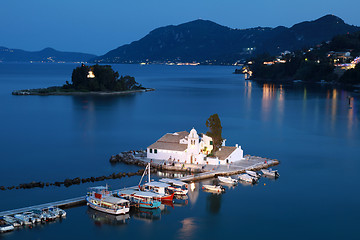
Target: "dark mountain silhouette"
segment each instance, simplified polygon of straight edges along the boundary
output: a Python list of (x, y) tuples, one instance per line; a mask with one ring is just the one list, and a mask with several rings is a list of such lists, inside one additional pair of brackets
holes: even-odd
[(92, 60), (96, 62), (117, 63), (162, 62), (168, 61), (189, 62), (195, 61), (205, 63), (232, 63), (240, 59), (245, 59), (256, 54), (267, 53), (272, 54), (276, 54), (286, 50), (291, 51), (323, 42), (329, 40), (336, 35), (360, 31), (359, 27), (346, 24), (342, 19), (333, 15), (327, 15), (316, 20), (303, 22), (296, 24), (290, 28), (280, 26), (275, 28), (261, 27), (246, 29), (232, 29), (207, 20), (197, 20), (175, 26), (173, 25), (157, 28), (141, 39), (125, 45), (110, 51), (104, 55)]
[(30, 61), (37, 62), (85, 62), (97, 56), (96, 55), (83, 53), (71, 52), (64, 52), (58, 51), (52, 48), (46, 48), (40, 51), (26, 51), (18, 49), (11, 49), (4, 47), (0, 47), (0, 62), (32, 62)]

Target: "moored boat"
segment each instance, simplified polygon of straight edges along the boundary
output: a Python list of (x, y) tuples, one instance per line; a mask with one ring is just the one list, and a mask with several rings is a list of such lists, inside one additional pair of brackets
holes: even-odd
[(268, 169), (263, 169), (261, 170), (264, 175), (267, 176), (274, 177), (276, 178), (280, 176), (280, 175), (277, 170), (273, 170), (270, 168)]
[(257, 182), (258, 180), (257, 178), (249, 175), (245, 173), (243, 174), (238, 175), (239, 180), (246, 182), (251, 183), (253, 184)]
[(9, 216), (4, 216), (0, 218), (1, 219), (2, 219), (8, 223), (9, 223), (15, 227), (20, 227), (22, 225), (20, 221), (19, 221), (13, 217)]
[(116, 194), (121, 197), (126, 199), (130, 201), (133, 206), (141, 208), (155, 209), (160, 207), (161, 203), (161, 201), (155, 199), (155, 197), (159, 197), (159, 195), (155, 193), (136, 190), (134, 189), (125, 189), (120, 191)]
[(220, 193), (226, 191), (224, 190), (226, 189), (221, 186), (216, 185), (212, 185), (204, 184), (203, 187), (203, 189), (213, 192), (215, 192)]
[(230, 177), (226, 177), (218, 176), (218, 180), (221, 182), (229, 184), (236, 184), (238, 181), (237, 180)]
[(0, 219), (0, 233), (7, 232), (14, 230), (14, 226), (3, 219)]
[(251, 176), (254, 177), (258, 178), (258, 180), (261, 176), (261, 174), (257, 172), (249, 170), (246, 170), (246, 173)]
[(107, 189), (107, 186), (105, 187), (102, 186), (100, 187), (91, 188), (91, 191), (87, 197), (86, 196), (87, 205), (93, 209), (107, 213), (118, 215), (119, 214), (125, 214), (129, 212), (130, 208), (130, 204), (128, 200), (122, 198), (114, 197), (110, 195)]
[(151, 182), (145, 183), (141, 189), (142, 190), (146, 191), (150, 191), (156, 193), (156, 195), (154, 195), (154, 199), (157, 200), (164, 202), (162, 201), (171, 201), (172, 203), (174, 196), (174, 192), (170, 193), (168, 189), (169, 186), (170, 188), (170, 185), (162, 182), (156, 182), (155, 181)]
[(168, 183), (170, 186), (167, 188), (175, 194), (175, 196), (180, 196), (182, 197), (187, 195), (188, 191), (188, 184), (184, 182), (178, 180), (166, 178), (163, 178), (158, 181), (166, 183)]

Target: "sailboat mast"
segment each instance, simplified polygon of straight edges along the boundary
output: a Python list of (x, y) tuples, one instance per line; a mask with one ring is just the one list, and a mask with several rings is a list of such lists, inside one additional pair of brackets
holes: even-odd
[(150, 175), (150, 163), (149, 161), (148, 168), (148, 182), (150, 183), (151, 182)]

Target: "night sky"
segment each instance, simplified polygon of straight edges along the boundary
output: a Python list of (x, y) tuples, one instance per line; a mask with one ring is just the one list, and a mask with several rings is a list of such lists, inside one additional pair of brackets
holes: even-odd
[(155, 28), (168, 25), (175, 25), (201, 18), (234, 28), (247, 28), (260, 26), (267, 27), (275, 27), (281, 25), (288, 27), (302, 21), (314, 20), (327, 14), (333, 14), (341, 18), (348, 24), (360, 26), (360, 16), (358, 12), (360, 8), (360, 0), (339, 1), (335, 0), (254, 0), (250, 1), (234, 0), (199, 0), (195, 1), (185, 0), (177, 1), (167, 0), (59, 0), (0, 0), (0, 46), (35, 51), (50, 47), (63, 51), (74, 51), (90, 53), (101, 55), (112, 49), (139, 39)]

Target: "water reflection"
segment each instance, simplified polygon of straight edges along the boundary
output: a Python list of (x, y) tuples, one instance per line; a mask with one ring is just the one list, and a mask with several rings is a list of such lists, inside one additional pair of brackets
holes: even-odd
[(198, 225), (195, 220), (195, 218), (185, 218), (185, 219), (181, 221), (182, 226), (179, 230), (179, 234), (178, 234), (180, 239), (191, 239), (192, 235), (193, 236), (196, 229)]
[(121, 215), (116, 215), (104, 213), (93, 209), (88, 207), (87, 209), (87, 213), (90, 218), (94, 220), (95, 225), (101, 226), (102, 224), (111, 225), (120, 225), (127, 224), (127, 220), (131, 217), (130, 216), (129, 214)]
[(200, 186), (199, 182), (193, 183), (195, 182), (191, 183), (190, 182), (189, 187), (188, 196), (192, 205), (193, 206), (194, 206), (198, 199), (199, 195)]
[(275, 84), (264, 83), (262, 87), (262, 100), (261, 104), (262, 112), (262, 118), (264, 121), (268, 121), (272, 111), (273, 104), (276, 103), (277, 105), (277, 109), (276, 109), (278, 114), (276, 114), (278, 123), (280, 124), (282, 123), (285, 105), (285, 90), (282, 84), (277, 87)]
[(222, 196), (222, 194), (208, 194), (207, 199), (206, 208), (209, 213), (216, 215), (220, 212)]

